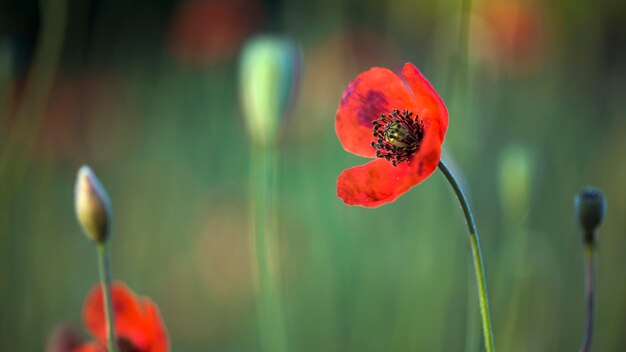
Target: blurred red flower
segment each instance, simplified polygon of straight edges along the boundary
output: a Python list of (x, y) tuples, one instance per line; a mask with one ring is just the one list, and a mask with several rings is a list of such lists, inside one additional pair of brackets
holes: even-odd
[(375, 67), (358, 75), (348, 86), (344, 92), (336, 114), (335, 129), (344, 150), (360, 156), (377, 159), (363, 165), (344, 170), (337, 179), (337, 194), (347, 204), (368, 207), (376, 207), (392, 201), (427, 178), (437, 168), (440, 158), (442, 145), (448, 125), (448, 112), (442, 100), (432, 86), (413, 64), (406, 63), (401, 72), (402, 78), (386, 68)]
[[(115, 334), (120, 352), (164, 352), (169, 351), (169, 338), (157, 306), (148, 298), (138, 297), (124, 284), (116, 281), (112, 286), (113, 307), (115, 318)], [(106, 352), (107, 337), (106, 332), (106, 323), (104, 315), (103, 296), (101, 287), (98, 283), (91, 291), (86, 298), (83, 308), (83, 317), (86, 328), (97, 341), (86, 343), (76, 348), (73, 352)]]
[(210, 64), (225, 61), (234, 56), (243, 42), (253, 31), (259, 21), (260, 15), (259, 7), (256, 1), (220, 0), (188, 0), (180, 3), (179, 7), (172, 13), (168, 42), (168, 47), (171, 54), (181, 63), (196, 67), (200, 67)]
[(489, 0), (476, 7), (472, 18), (471, 33), (470, 53), (474, 59), (484, 64), (485, 68), (491, 71), (503, 70), (515, 74), (521, 74), (528, 73), (539, 67), (549, 53), (552, 32), (541, 2), (533, 0), (520, 0), (504, 1)]

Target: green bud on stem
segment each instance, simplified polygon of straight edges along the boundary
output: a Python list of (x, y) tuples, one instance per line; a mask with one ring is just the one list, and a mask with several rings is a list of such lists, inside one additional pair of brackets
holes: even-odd
[(298, 44), (290, 40), (279, 37), (266, 35), (252, 38), (244, 46), (242, 53), (240, 65), (240, 90), (242, 106), (246, 124), (251, 140), (255, 145), (263, 147), (274, 144), (279, 131), (280, 125), (292, 104), (297, 93), (301, 62), (301, 51)]
[(501, 199), (505, 211), (508, 215), (518, 217), (528, 213), (530, 204), (533, 180), (534, 166), (532, 153), (527, 149), (521, 146), (513, 145), (508, 147), (501, 153), (499, 163), (499, 176), (498, 180)]
[(104, 188), (90, 167), (84, 164), (78, 171), (75, 187), (75, 209), (78, 220), (86, 236), (93, 241), (99, 244), (105, 243), (109, 236), (112, 210), (109, 198)]
[(594, 187), (586, 186), (576, 195), (574, 202), (575, 214), (584, 233), (584, 242), (587, 244), (594, 244), (596, 228), (603, 222), (607, 209), (607, 201), (605, 196), (602, 191)]

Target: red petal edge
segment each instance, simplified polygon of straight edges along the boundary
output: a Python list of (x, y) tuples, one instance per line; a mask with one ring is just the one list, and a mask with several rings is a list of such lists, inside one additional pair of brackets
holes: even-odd
[(423, 121), (427, 124), (435, 122), (439, 125), (439, 135), (442, 142), (448, 127), (448, 111), (443, 101), (439, 95), (429, 82), (412, 63), (406, 63), (402, 70), (402, 75), (409, 85), (414, 95), (417, 108), (415, 112), (419, 117)]
[[(169, 343), (166, 330), (157, 308), (151, 300), (137, 298), (133, 291), (121, 282), (114, 282), (112, 286), (113, 308), (114, 306), (116, 336), (125, 338), (140, 348), (152, 347), (157, 352), (169, 350)], [(100, 343), (106, 343), (106, 331), (102, 289), (98, 283), (91, 291), (86, 298), (83, 309), (83, 318), (87, 329)]]
[(380, 158), (365, 164), (345, 170), (340, 175), (337, 181), (337, 194), (347, 205), (357, 205), (371, 208), (395, 201), (400, 196), (429, 177), (437, 168), (441, 154), (441, 141), (438, 134), (428, 132), (440, 130), (436, 123), (428, 126), (423, 140), (419, 150), (409, 162), (401, 163), (395, 167), (388, 161)]
[(151, 341), (151, 352), (165, 352), (169, 351), (169, 337), (158, 308), (154, 302), (149, 299), (145, 298), (143, 302), (147, 325), (150, 327), (150, 331), (152, 335)]

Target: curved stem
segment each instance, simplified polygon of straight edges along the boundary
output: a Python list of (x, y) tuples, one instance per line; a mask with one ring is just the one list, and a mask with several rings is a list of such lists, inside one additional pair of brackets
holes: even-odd
[(442, 172), (452, 187), (461, 206), (465, 217), (468, 228), (475, 272), (478, 290), (480, 309), (482, 320), (484, 338), (486, 351), (491, 352), (495, 351), (493, 334), (489, 309), (487, 290), (485, 278), (484, 264), (480, 247), (480, 243), (478, 234), (471, 210), (470, 211), (469, 203), (459, 183), (443, 161), (444, 160), (440, 160), (438, 167)]
[(117, 352), (117, 346), (115, 338), (114, 321), (114, 315), (112, 307), (111, 278), (111, 272), (109, 254), (105, 243), (97, 244), (98, 262), (99, 273), (103, 292), (105, 314), (108, 352)]
[(585, 266), (586, 270), (585, 277), (585, 290), (586, 310), (585, 333), (582, 345), (579, 352), (586, 352), (590, 351), (593, 333), (594, 311), (594, 251), (593, 244), (590, 242), (585, 244)]

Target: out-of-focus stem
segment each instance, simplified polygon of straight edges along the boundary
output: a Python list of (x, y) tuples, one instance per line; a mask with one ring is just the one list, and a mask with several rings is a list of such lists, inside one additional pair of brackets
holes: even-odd
[(252, 196), (251, 203), (253, 231), (254, 254), (256, 258), (255, 267), (260, 298), (259, 303), (259, 318), (261, 347), (263, 351), (274, 352), (286, 352), (286, 346), (279, 286), (280, 286), (276, 237), (276, 211), (275, 179), (277, 153), (275, 148), (267, 146), (262, 147), (256, 146), (251, 149), (251, 180)]
[(472, 0), (461, 0), (460, 9), (460, 17), (457, 40), (457, 45), (455, 45), (454, 50), (449, 60), (448, 67), (448, 73), (446, 79), (446, 84), (443, 93), (449, 100), (453, 100), (455, 87), (458, 83), (459, 74), (466, 75), (468, 72), (468, 61), (467, 56), (469, 44), (469, 32), (472, 4)]
[(594, 320), (594, 273), (595, 269), (594, 260), (594, 247), (593, 243), (586, 243), (584, 251), (585, 261), (585, 294), (586, 308), (585, 329), (585, 333), (580, 351), (581, 352), (586, 352), (590, 351), (592, 340)]
[(111, 287), (111, 273), (109, 253), (108, 252), (106, 243), (97, 244), (98, 265), (101, 284), (103, 292), (106, 326), (108, 352), (117, 352), (117, 346), (115, 336), (115, 329), (113, 305)]

